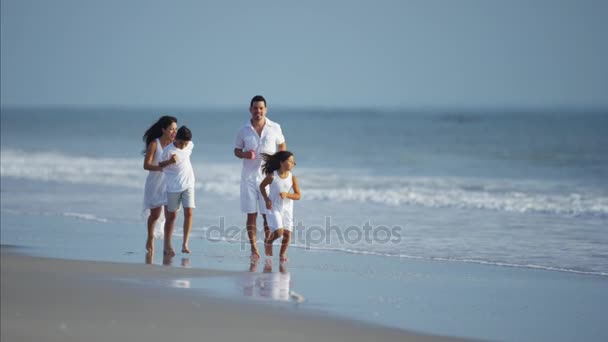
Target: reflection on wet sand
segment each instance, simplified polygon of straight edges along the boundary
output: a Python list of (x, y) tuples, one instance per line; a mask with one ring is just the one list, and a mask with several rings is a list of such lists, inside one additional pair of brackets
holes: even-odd
[[(175, 288), (191, 288), (191, 284), (190, 280), (186, 279), (172, 279), (167, 281), (163, 280), (160, 281), (163, 285)], [(162, 265), (167, 266), (172, 266), (174, 256), (168, 255), (163, 255)], [(153, 259), (154, 253), (146, 253), (145, 260), (145, 264), (149, 265), (153, 264)], [(191, 263), (190, 258), (182, 258), (180, 264), (182, 267), (189, 268)]]
[[(163, 257), (162, 264), (166, 266), (170, 266), (173, 264), (173, 260), (174, 256), (168, 255), (163, 255)], [(146, 253), (144, 263), (150, 265), (154, 263), (154, 254), (152, 253)], [(181, 260), (180, 265), (185, 268), (190, 268), (191, 266), (191, 262), (190, 258), (181, 258)]]
[(163, 257), (163, 265), (167, 266), (171, 266), (173, 261), (173, 256), (168, 254), (164, 254)]
[(257, 272), (258, 265), (259, 261), (255, 261), (250, 264), (249, 271), (243, 279), (241, 286), (243, 291), (243, 296), (259, 299), (279, 301), (293, 301), (297, 303), (304, 301), (304, 297), (291, 290), (292, 284), (291, 275), (287, 270), (286, 263), (280, 263), (277, 271), (273, 272), (273, 268), (272, 259), (266, 259), (261, 273)]

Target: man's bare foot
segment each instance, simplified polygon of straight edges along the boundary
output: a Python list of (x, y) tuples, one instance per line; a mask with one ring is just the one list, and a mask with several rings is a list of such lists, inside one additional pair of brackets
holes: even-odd
[(166, 248), (166, 246), (163, 252), (164, 257), (165, 256), (169, 256), (172, 257), (176, 255), (175, 250), (174, 252), (173, 248)]
[(189, 254), (190, 252), (190, 251), (187, 245), (183, 245), (182, 248), (182, 253), (186, 253)]
[(273, 256), (272, 243), (269, 243), (268, 240), (265, 240), (264, 243), (265, 255), (268, 256)]

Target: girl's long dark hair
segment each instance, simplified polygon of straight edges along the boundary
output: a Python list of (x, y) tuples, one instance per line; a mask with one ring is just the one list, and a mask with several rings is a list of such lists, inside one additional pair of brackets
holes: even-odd
[(264, 153), (262, 153), (261, 156), (265, 163), (262, 167), (262, 170), (264, 174), (268, 175), (279, 169), (280, 169), (281, 163), (285, 161), (290, 157), (294, 155), (289, 151), (280, 151), (272, 155)]
[(148, 128), (142, 138), (147, 148), (150, 143), (156, 139), (161, 137), (163, 133), (162, 129), (166, 129), (173, 123), (177, 123), (177, 119), (172, 116), (161, 116), (157, 122), (153, 124), (150, 128)]

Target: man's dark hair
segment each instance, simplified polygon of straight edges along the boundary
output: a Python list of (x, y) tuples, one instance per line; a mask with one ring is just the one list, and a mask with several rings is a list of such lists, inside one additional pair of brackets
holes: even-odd
[(265, 98), (261, 95), (257, 95), (253, 97), (250, 103), (250, 108), (254, 106), (252, 105), (257, 102), (264, 102), (264, 106), (267, 107), (267, 104)]
[(177, 131), (175, 139), (179, 140), (190, 141), (191, 141), (192, 137), (192, 133), (191, 133), (190, 129), (185, 126), (181, 126)]

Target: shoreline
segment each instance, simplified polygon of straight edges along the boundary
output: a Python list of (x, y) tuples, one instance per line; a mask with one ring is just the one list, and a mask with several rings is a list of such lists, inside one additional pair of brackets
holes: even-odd
[[(245, 311), (258, 316), (259, 312), (297, 321), (311, 319), (345, 323), (346, 327), (363, 324), (375, 331), (394, 330), (426, 336), (452, 336), (465, 339), (512, 341), (568, 341), (575, 340), (604, 341), (608, 334), (602, 320), (604, 308), (602, 304), (608, 300), (607, 278), (603, 276), (469, 263), (395, 258), (320, 250), (289, 249), (290, 260), (282, 271), (277, 258), (268, 266), (264, 257), (252, 270), (247, 249), (227, 242), (215, 242), (200, 238), (190, 240), (191, 255), (179, 254), (167, 261), (159, 252), (160, 241), (156, 241), (157, 252), (152, 260), (147, 260), (144, 253), (135, 247), (142, 247), (140, 225), (118, 225), (112, 228), (112, 240), (108, 240), (107, 223), (48, 217), (44, 222), (25, 216), (2, 215), (3, 243), (21, 246), (12, 249), (31, 257), (39, 257), (46, 262), (66, 264), (84, 263), (72, 277), (87, 286), (76, 287), (77, 292), (90, 291), (91, 284), (104, 293), (112, 292), (107, 286), (131, 289), (133, 298), (152, 297), (171, 304), (156, 305), (156, 311), (167, 305), (174, 308), (171, 312), (184, 317), (171, 298), (185, 295), (186, 306), (203, 303), (213, 311), (231, 311), (238, 322), (249, 321), (242, 316)], [(341, 335), (313, 335), (318, 340), (339, 340)], [(291, 297), (292, 291), (306, 299), (297, 305)], [(201, 317), (201, 306), (184, 311)], [(272, 319), (258, 322), (254, 329), (272, 324)], [(104, 323), (132, 319), (105, 318)], [(161, 316), (155, 313), (151, 324), (156, 325)], [(138, 323), (138, 329), (146, 329), (148, 323)], [(8, 317), (16, 316), (16, 312), (8, 312)], [(221, 325), (215, 324), (206, 328), (214, 329)], [(318, 330), (313, 323), (308, 330)], [(231, 320), (231, 314), (226, 314), (224, 319)], [(112, 309), (104, 312), (111, 317)], [(44, 328), (58, 330), (57, 326)]]
[[(360, 322), (316, 315), (311, 311), (295, 311), (283, 306), (260, 305), (251, 301), (219, 299), (208, 295), (203, 291), (179, 289), (154, 285), (154, 279), (174, 280), (186, 277), (202, 280), (218, 277), (234, 277), (239, 272), (90, 261), (68, 260), (29, 256), (22, 253), (16, 247), (2, 245), (1, 250), (1, 266), (2, 340), (91, 341), (123, 340), (138, 341), (182, 340), (199, 338), (230, 341), (245, 339), (252, 341), (307, 340), (382, 341), (465, 341), (461, 339), (426, 335)], [(153, 286), (142, 286), (134, 282), (116, 281), (120, 279), (133, 279), (149, 283)]]

